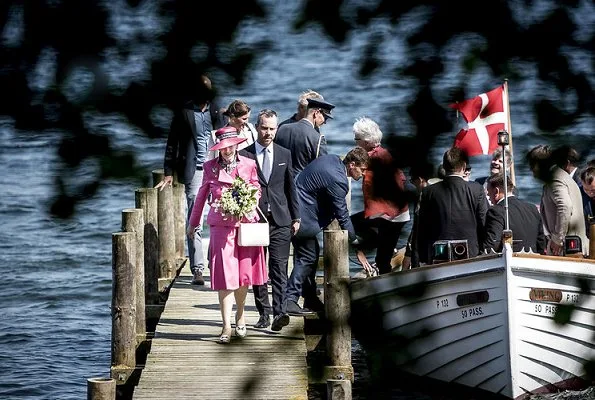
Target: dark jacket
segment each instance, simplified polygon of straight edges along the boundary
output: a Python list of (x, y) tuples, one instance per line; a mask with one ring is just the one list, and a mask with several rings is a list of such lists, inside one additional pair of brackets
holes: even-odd
[(581, 184), (580, 186), (580, 190), (582, 198), (583, 205), (583, 209), (585, 220), (586, 234), (590, 239), (590, 225), (595, 222), (595, 199), (590, 198), (584, 190)]
[[(512, 231), (514, 243), (514, 251), (520, 251), (522, 247), (528, 252), (530, 248), (533, 252), (544, 254), (546, 243), (541, 216), (536, 206), (520, 199), (514, 196), (508, 196), (509, 226)], [(505, 202), (502, 200), (487, 211), (485, 228), (486, 230), (483, 248), (489, 251), (492, 247), (495, 251), (502, 251), (502, 232), (505, 228)], [(517, 240), (522, 241), (517, 244)]]
[(308, 164), (319, 156), (327, 154), (327, 147), (325, 137), (315, 130), (311, 123), (307, 119), (303, 119), (298, 122), (286, 124), (279, 128), (274, 140), (278, 144), (290, 150), (292, 157), (293, 174), (297, 177), (298, 175)]
[[(164, 163), (164, 176), (173, 176), (176, 172), (178, 181), (186, 185), (190, 184), (197, 168), (195, 159), (198, 147), (196, 126), (194, 116), (193, 102), (187, 102), (183, 108), (174, 112), (165, 150)], [(212, 102), (209, 107), (213, 128), (218, 129), (224, 126), (227, 122), (227, 118), (220, 113), (220, 109), (216, 103)], [(207, 134), (205, 140), (209, 139)]]
[(419, 226), (418, 249), (420, 262), (428, 263), (431, 261), (434, 242), (438, 240), (468, 240), (469, 257), (473, 257), (479, 255), (483, 238), (486, 214), (488, 206), (488, 202), (482, 185), (476, 182), (468, 182), (458, 176), (447, 176), (442, 181), (425, 187), (422, 192), (419, 213)]
[[(269, 207), (271, 212), (273, 221), (268, 221), (279, 226), (289, 226), (292, 221), (299, 218), (298, 200), (294, 178), (292, 171), (291, 154), (288, 150), (274, 143), (273, 144), (273, 161), (271, 173), (268, 183), (264, 178), (260, 166), (257, 161), (259, 182), (261, 187), (261, 197), (259, 203), (259, 207), (265, 214)], [(239, 152), (241, 154), (256, 160), (256, 144), (252, 144)]]
[(349, 184), (344, 164), (339, 156), (330, 154), (322, 156), (309, 163), (296, 179), (296, 186), (298, 194), (301, 219), (300, 228), (296, 236), (305, 237), (314, 237), (335, 219), (337, 219), (341, 228), (348, 231), (349, 241), (355, 241), (356, 235), (349, 214), (346, 199), (349, 189)]

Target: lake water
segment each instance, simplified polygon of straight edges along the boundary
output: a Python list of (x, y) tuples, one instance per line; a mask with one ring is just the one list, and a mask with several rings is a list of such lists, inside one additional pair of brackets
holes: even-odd
[[(96, 196), (79, 204), (75, 215), (66, 221), (50, 217), (48, 208), (54, 196), (54, 182), (57, 170), (62, 167), (56, 150), (63, 133), (57, 131), (27, 132), (15, 130), (12, 121), (4, 119), (0, 121), (0, 184), (3, 192), (0, 196), (0, 260), (5, 284), (0, 296), (3, 317), (0, 322), (0, 399), (82, 399), (86, 397), (86, 378), (110, 375), (111, 234), (120, 230), (122, 209), (134, 207), (134, 192), (139, 182), (108, 180), (103, 183)], [(276, 38), (273, 51), (262, 55), (244, 86), (236, 87), (223, 76), (215, 74), (214, 82), (221, 92), (222, 103), (227, 104), (237, 97), (247, 101), (255, 111), (266, 107), (276, 109), (283, 119), (294, 114), (298, 95), (306, 89), (318, 90), (330, 102), (336, 105), (335, 118), (321, 129), (327, 137), (330, 153), (344, 154), (353, 146), (351, 126), (357, 117), (367, 115), (377, 120), (382, 127), (396, 121), (400, 130), (384, 134), (410, 135), (412, 130), (406, 111), (415, 89), (403, 81), (396, 81), (385, 70), (372, 82), (357, 80), (355, 70), (365, 36), (353, 37), (340, 47), (321, 37), (319, 28), (313, 28), (304, 33), (291, 35), (287, 16), (293, 15), (296, 5), (270, 1), (275, 5), (266, 35)], [(537, 131), (530, 117), (527, 100), (539, 89), (524, 83), (521, 88), (510, 82), (514, 150), (518, 160), (515, 164), (517, 184), (522, 197), (532, 202), (539, 202), (540, 188), (522, 162), (522, 156), (532, 145), (569, 143), (584, 151), (589, 159), (595, 158), (592, 119), (581, 119), (568, 136), (549, 138), (533, 133)], [(162, 167), (165, 138), (150, 139), (131, 127), (120, 116), (89, 113), (84, 121), (93, 131), (107, 136), (118, 149), (135, 151), (149, 179), (151, 170)], [(143, 30), (147, 34), (161, 25), (150, 1), (135, 10), (129, 9), (120, 2), (110, 2), (110, 13), (118, 19), (113, 33), (116, 39)], [(114, 81), (126, 81), (146, 73), (153, 48), (132, 49), (128, 57), (110, 61), (106, 66)], [(262, 23), (246, 21), (239, 36), (246, 42), (258, 40), (262, 35)], [(477, 95), (502, 83), (487, 76), (474, 76), (469, 86)], [(74, 171), (68, 184), (82, 184), (98, 167), (90, 161)], [(443, 151), (452, 144), (454, 133), (440, 138), (431, 156), (437, 164)], [(474, 178), (488, 173), (489, 156), (472, 159)], [(353, 211), (361, 210), (361, 192), (356, 183), (353, 187)], [(387, 54), (396, 54), (396, 62), (403, 56), (396, 41), (386, 49)], [(399, 399), (425, 399), (423, 394), (402, 393), (394, 395)], [(85, 80), (78, 81), (75, 76), (70, 83), (74, 90), (84, 91)], [(450, 76), (437, 88), (448, 91)], [(52, 70), (51, 56), (41, 70)], [(152, 22), (138, 25), (140, 19)]]

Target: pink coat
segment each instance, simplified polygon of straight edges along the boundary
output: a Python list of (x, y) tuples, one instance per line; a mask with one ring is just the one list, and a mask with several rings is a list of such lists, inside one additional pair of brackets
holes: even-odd
[[(204, 163), (203, 168), (203, 181), (196, 198), (189, 222), (191, 226), (196, 226), (199, 224), (205, 203), (211, 193), (211, 202), (219, 198), (223, 189), (231, 185), (235, 177), (240, 176), (259, 189), (257, 196), (259, 200), (261, 195), (260, 186), (258, 179), (256, 161), (249, 158), (238, 155), (238, 161), (236, 171), (230, 175), (223, 169), (219, 165), (217, 159), (213, 159)], [(223, 215), (211, 208), (208, 214), (206, 222), (210, 225), (225, 226), (239, 226), (239, 220), (232, 218), (224, 219)], [(256, 217), (252, 220), (257, 221), (259, 217)]]
[[(236, 227), (239, 226), (239, 220), (235, 218), (225, 218), (212, 207), (207, 215), (207, 222), (210, 226), (209, 261), (211, 284), (212, 290), (235, 290), (241, 286), (265, 284), (268, 277), (266, 266), (266, 260), (263, 247), (241, 247), (236, 244), (237, 231)], [(220, 167), (216, 158), (204, 163), (203, 181), (196, 198), (189, 223), (193, 227), (197, 226), (203, 211), (205, 203), (211, 194), (211, 202), (219, 198), (223, 189), (231, 185), (235, 177), (240, 176), (259, 189), (257, 196), (260, 198), (260, 186), (258, 181), (256, 161), (245, 157), (238, 156), (237, 168), (230, 174)], [(259, 216), (255, 213), (253, 221), (257, 221)]]

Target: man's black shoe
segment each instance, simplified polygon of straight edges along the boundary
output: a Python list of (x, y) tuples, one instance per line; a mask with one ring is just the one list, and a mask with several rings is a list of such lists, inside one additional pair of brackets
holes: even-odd
[(280, 331), (283, 327), (288, 325), (290, 321), (290, 318), (288, 314), (280, 314), (276, 316), (275, 317), (271, 325), (271, 330), (274, 331)]
[(300, 307), (296, 302), (292, 301), (287, 301), (287, 308), (286, 310), (288, 315), (295, 316), (315, 315), (317, 313), (309, 309)]
[(266, 328), (271, 324), (270, 319), (271, 318), (267, 315), (261, 315), (258, 321), (254, 326), (256, 328), (261, 329)]
[(304, 301), (304, 307), (316, 312), (324, 311), (325, 307), (323, 302), (317, 297), (313, 297), (315, 298), (309, 299)]

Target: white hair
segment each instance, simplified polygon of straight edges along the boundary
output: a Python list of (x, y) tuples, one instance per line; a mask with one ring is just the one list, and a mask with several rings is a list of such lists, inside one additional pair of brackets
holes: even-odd
[(308, 99), (324, 100), (323, 96), (317, 92), (309, 89), (305, 91), (299, 96), (298, 103), (306, 108), (308, 104)]
[(368, 143), (376, 145), (380, 145), (382, 138), (382, 132), (376, 122), (370, 118), (366, 117), (360, 117), (354, 122), (353, 127), (353, 132), (355, 136), (359, 136), (363, 140), (367, 141)]

